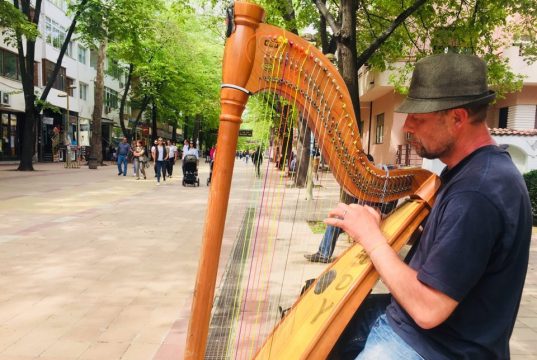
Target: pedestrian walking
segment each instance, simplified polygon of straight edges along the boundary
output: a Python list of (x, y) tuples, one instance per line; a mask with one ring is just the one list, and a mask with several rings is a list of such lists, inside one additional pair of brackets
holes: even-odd
[(146, 179), (145, 164), (148, 161), (146, 152), (144, 147), (142, 141), (138, 140), (136, 143), (136, 146), (133, 153), (134, 158), (134, 162), (136, 170), (136, 179), (140, 181), (140, 171), (144, 177), (144, 181)]
[(124, 137), (121, 142), (118, 146), (117, 153), (118, 158), (117, 162), (118, 170), (118, 176), (122, 175), (122, 173), (125, 177), (127, 173), (127, 158), (130, 151), (131, 146), (128, 142), (126, 137)]
[[(156, 147), (158, 144), (158, 140), (156, 139), (155, 138), (153, 146), (151, 148), (151, 156), (155, 151)], [(157, 165), (155, 161), (153, 166), (154, 170), (154, 177), (157, 177)]]
[(258, 177), (260, 177), (260, 168), (263, 161), (263, 156), (260, 145), (258, 146), (252, 155), (252, 161), (255, 167), (256, 175)]
[(190, 144), (188, 139), (186, 139), (185, 138), (184, 143), (182, 150), (182, 160), (183, 160), (186, 154), (190, 147), (190, 145), (188, 144)]
[(153, 160), (155, 163), (156, 169), (157, 185), (160, 185), (160, 178), (162, 174), (163, 181), (166, 181), (166, 170), (165, 168), (168, 157), (167, 151), (162, 138), (158, 138), (157, 143), (152, 154)]
[(173, 142), (169, 140), (167, 142), (168, 153), (168, 157), (166, 169), (168, 174), (168, 177), (171, 178), (173, 173), (173, 169), (176, 161), (178, 157), (178, 150), (174, 142)]

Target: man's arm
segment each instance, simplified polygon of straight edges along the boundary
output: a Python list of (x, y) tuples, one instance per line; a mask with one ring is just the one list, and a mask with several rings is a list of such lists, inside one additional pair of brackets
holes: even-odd
[(435, 289), (430, 287), (418, 280), (416, 271), (403, 262), (387, 243), (383, 236), (376, 245), (368, 253), (373, 264), (391, 293), (397, 301), (407, 312), (420, 327), (424, 329), (431, 329), (441, 324), (448, 318), (458, 305), (458, 302), (441, 292)]
[(404, 263), (388, 244), (379, 227), (380, 216), (373, 208), (354, 204), (350, 205), (341, 204), (329, 214), (331, 217), (324, 221), (328, 224), (342, 228), (353, 239), (362, 245), (379, 273), (383, 281), (397, 301), (421, 328), (428, 329), (438, 326), (448, 318), (459, 303), (445, 294), (430, 287), (418, 280), (417, 272)]

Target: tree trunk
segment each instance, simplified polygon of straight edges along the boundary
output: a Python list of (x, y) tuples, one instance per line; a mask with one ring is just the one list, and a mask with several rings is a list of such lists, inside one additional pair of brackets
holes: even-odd
[[(22, 134), (22, 142), (19, 167), (18, 168), (19, 171), (33, 171), (33, 158), (35, 151), (35, 124), (40, 114), (36, 114), (35, 103), (35, 96), (33, 92), (34, 87), (33, 84), (33, 67), (32, 71), (28, 72), (26, 79), (23, 79), (23, 84), (25, 103), (25, 112), (22, 118), (22, 128), (20, 133)], [(35, 43), (31, 46), (35, 48)]]
[(119, 114), (120, 127), (124, 136), (127, 137), (129, 143), (131, 143), (133, 136), (136, 132), (136, 128), (137, 124), (134, 125), (131, 131), (128, 131), (124, 123), (124, 111), (130, 87), (132, 76), (134, 69), (134, 64), (130, 63), (129, 66), (129, 70), (127, 76), (124, 92), (122, 96), (120, 105)]
[(278, 168), (281, 170), (285, 170), (288, 166), (290, 164), (292, 153), (293, 126), (293, 122), (291, 118), (293, 113), (292, 105), (282, 105), (282, 113), (281, 122), (279, 125), (278, 135), (279, 141), (278, 141), (281, 145), (281, 151), (279, 157)]
[(172, 143), (176, 143), (177, 141), (177, 137), (176, 133), (177, 129), (177, 124), (175, 121), (172, 126), (172, 134), (171, 139)]
[(158, 137), (157, 130), (157, 115), (158, 117), (157, 107), (155, 102), (153, 98), (152, 103), (151, 119), (152, 125), (152, 145)]
[(308, 174), (306, 184), (306, 200), (313, 200), (313, 192), (314, 184), (313, 180), (314, 172), (314, 165), (313, 163), (314, 157), (310, 157), (309, 159), (308, 170)]
[[(333, 53), (334, 55), (337, 50), (337, 45), (334, 37), (330, 37), (327, 28), (327, 21), (325, 17), (320, 12), (319, 32), (321, 43), (321, 47), (323, 54)], [(326, 4), (326, 0), (319, 0), (322, 4)]]
[(338, 38), (338, 46), (341, 74), (347, 86), (351, 98), (356, 119), (359, 127), (360, 125), (360, 110), (358, 86), (357, 50), (356, 45), (356, 10), (357, 12), (356, 2), (352, 0), (341, 0), (341, 32)]
[(104, 93), (104, 66), (105, 54), (107, 46), (107, 40), (102, 40), (99, 44), (97, 62), (95, 86), (94, 105), (92, 119), (91, 149), (91, 156), (96, 159), (97, 163), (101, 164), (103, 160), (102, 151), (102, 133), (101, 122), (103, 109)]
[[(35, 123), (39, 116), (36, 112), (35, 104), (34, 83), (34, 68), (35, 46), (35, 40), (26, 39), (26, 47), (23, 46), (23, 39), (19, 34), (17, 37), (18, 59), (20, 72), (21, 73), (23, 90), (25, 102), (25, 113), (22, 119), (22, 124), (20, 134), (22, 134), (22, 142), (18, 171), (33, 171), (33, 158), (35, 151)], [(41, 0), (36, 0), (34, 10), (34, 17), (30, 18), (30, 1), (22, 1), (19, 6), (19, 1), (14, 1), (15, 7), (21, 10), (28, 18), (32, 22), (37, 25), (38, 23), (41, 6)], [(23, 51), (26, 50), (26, 55)]]
[(306, 120), (302, 117), (300, 117), (299, 120), (298, 136), (297, 153), (297, 160), (298, 158), (297, 164), (296, 187), (304, 187), (308, 176), (308, 173), (310, 158), (311, 132), (307, 126)]
[(147, 96), (144, 96), (141, 107), (140, 106), (139, 112), (135, 120), (133, 127), (133, 129), (136, 129), (138, 125), (139, 124), (143, 113), (146, 109), (150, 101), (150, 97), (146, 95)]
[[(202, 116), (201, 114), (197, 114), (195, 117), (194, 130), (194, 139), (193, 139), (197, 146), (198, 146), (201, 144), (200, 135), (201, 126)], [(198, 147), (198, 151), (200, 150)]]

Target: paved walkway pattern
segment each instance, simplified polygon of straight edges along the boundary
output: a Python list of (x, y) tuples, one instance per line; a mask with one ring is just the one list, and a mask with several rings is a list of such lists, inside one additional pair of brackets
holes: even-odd
[[(13, 172), (15, 165), (0, 165), (0, 326), (0, 360), (73, 360), (87, 360), (182, 359), (185, 337), (197, 267), (208, 192), (205, 182), (209, 172), (207, 164), (202, 163), (200, 169), (200, 187), (184, 188), (181, 184), (180, 167), (176, 166), (176, 176), (157, 187), (152, 177), (137, 181), (133, 176), (117, 176), (117, 166), (105, 166), (93, 171), (84, 166), (79, 169), (65, 169), (59, 164), (36, 164), (37, 171), (30, 173)], [(537, 359), (537, 244), (534, 239), (524, 295), (511, 345), (512, 359)], [(225, 263), (238, 229), (245, 200), (240, 191), (247, 189), (254, 168), (239, 161), (236, 165), (223, 249), (222, 268)], [(305, 251), (316, 251), (321, 234), (310, 237), (296, 255), (297, 262)], [(317, 274), (324, 268), (322, 264), (307, 264)], [(346, 242), (339, 241), (336, 254), (345, 248)]]

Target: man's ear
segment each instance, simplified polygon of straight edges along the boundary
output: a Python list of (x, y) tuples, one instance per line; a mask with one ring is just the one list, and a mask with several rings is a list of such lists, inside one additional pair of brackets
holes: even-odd
[(467, 110), (463, 108), (456, 108), (451, 110), (455, 126), (460, 128), (464, 125), (466, 125), (470, 122), (470, 118)]

